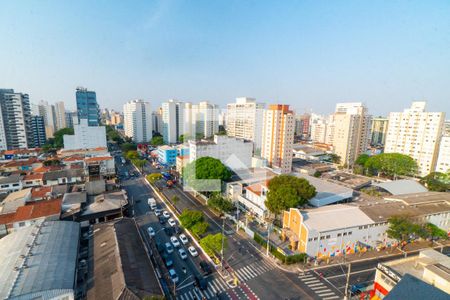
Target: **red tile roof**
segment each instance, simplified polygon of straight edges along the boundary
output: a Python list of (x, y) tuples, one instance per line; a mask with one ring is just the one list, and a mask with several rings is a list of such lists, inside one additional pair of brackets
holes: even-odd
[(34, 203), (19, 207), (16, 212), (14, 217), (13, 222), (17, 222), (27, 220), (31, 220), (48, 216), (60, 214), (61, 208), (62, 198), (57, 199), (36, 202)]
[(52, 187), (50, 186), (46, 186), (48, 187), (36, 187), (32, 188), (31, 195), (32, 199), (41, 198), (45, 197), (48, 192), (49, 194), (52, 190)]
[(27, 175), (22, 179), (25, 180), (42, 180), (44, 175), (42, 174), (44, 173), (40, 173), (38, 174), (31, 174)]
[(110, 156), (104, 156), (100, 157), (94, 157), (86, 158), (85, 161), (88, 162), (92, 162), (103, 161), (110, 160), (114, 159)]
[(0, 214), (0, 224), (9, 224), (13, 222), (15, 216), (15, 212), (11, 213), (3, 214)]
[(71, 156), (64, 158), (63, 159), (64, 162), (81, 161), (84, 159), (84, 156), (78, 155), (75, 155)]
[(256, 183), (256, 184), (251, 185), (245, 188), (248, 190), (259, 196), (261, 195), (261, 190), (262, 188), (260, 183)]

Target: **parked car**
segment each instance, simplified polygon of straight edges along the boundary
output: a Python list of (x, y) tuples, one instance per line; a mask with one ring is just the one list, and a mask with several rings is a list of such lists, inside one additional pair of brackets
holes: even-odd
[(156, 216), (160, 216), (162, 212), (162, 210), (160, 209), (155, 209), (155, 214)]
[(170, 269), (169, 271), (169, 275), (173, 283), (177, 283), (179, 280), (179, 279), (174, 269)]
[(163, 213), (163, 217), (168, 218), (170, 218), (170, 213), (169, 212), (165, 210)]
[(184, 260), (187, 259), (187, 255), (186, 251), (182, 248), (181, 247), (178, 251), (181, 258), (182, 259)]
[(207, 282), (204, 278), (200, 276), (196, 276), (195, 278), (195, 282), (194, 285), (202, 290), (206, 290), (207, 288)]
[(151, 237), (155, 236), (155, 232), (153, 228), (152, 227), (148, 227), (147, 230), (150, 237)]
[(159, 217), (159, 222), (161, 225), (165, 224), (166, 220), (165, 218), (161, 217)]
[(171, 242), (174, 247), (179, 247), (180, 245), (180, 243), (178, 239), (176, 238), (178, 237), (172, 236), (170, 239)]
[(188, 243), (188, 239), (185, 234), (180, 234), (179, 237), (180, 241), (185, 245)]
[(173, 227), (176, 226), (176, 223), (174, 219), (173, 218), (169, 218), (168, 220), (168, 224)]
[(166, 241), (165, 246), (167, 253), (173, 253), (174, 249), (171, 243), (167, 242)]
[(167, 236), (172, 236), (174, 235), (174, 231), (173, 228), (175, 227), (165, 227), (164, 230)]
[(211, 266), (207, 262), (203, 260), (203, 261), (200, 262), (200, 266), (202, 270), (206, 275), (211, 274), (212, 270), (211, 271)]
[(192, 246), (188, 247), (188, 250), (191, 255), (191, 256), (195, 257), (198, 256), (198, 253), (196, 249)]

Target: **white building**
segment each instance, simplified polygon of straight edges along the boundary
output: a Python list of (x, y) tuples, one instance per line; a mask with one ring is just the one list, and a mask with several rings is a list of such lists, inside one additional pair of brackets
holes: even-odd
[(264, 113), (262, 140), (261, 156), (267, 160), (270, 167), (277, 169), (282, 173), (289, 173), (292, 167), (293, 147), (295, 124), (293, 111), (289, 109), (289, 105), (270, 105), (269, 107)]
[(322, 143), (326, 143), (327, 130), (328, 124), (326, 117), (319, 115), (315, 114), (311, 114), (310, 125), (310, 131), (311, 139), (313, 142)]
[(43, 117), (45, 126), (46, 137), (49, 138), (53, 137), (54, 133), (56, 130), (56, 115), (55, 106), (48, 103), (47, 101), (41, 100), (38, 105), (38, 107), (39, 115)]
[(450, 135), (444, 135), (441, 139), (439, 148), (438, 153), (439, 151), (438, 156), (436, 167), (436, 172), (438, 172), (445, 173), (450, 172)]
[(438, 158), (439, 148), (439, 144), (443, 131), (445, 116), (445, 112), (425, 112), (426, 102), (413, 102), (410, 108), (406, 109), (402, 112), (391, 112), (389, 115), (389, 123), (386, 138), (385, 153), (400, 153), (410, 156), (417, 161), (418, 167), (418, 176), (425, 176), (434, 171), (435, 171)]
[(214, 141), (209, 141), (203, 140), (199, 141), (193, 140), (189, 140), (189, 153), (190, 163), (202, 157), (212, 157), (220, 160), (224, 164), (233, 170), (249, 169), (252, 165), (252, 159), (253, 145), (252, 143), (241, 139), (220, 135), (214, 135)]
[(184, 134), (184, 103), (172, 99), (162, 103), (162, 120), (163, 124), (162, 133), (164, 142), (172, 144), (177, 142), (180, 136)]
[(367, 150), (370, 138), (371, 118), (368, 114), (367, 109), (362, 103), (357, 102), (355, 103), (338, 103), (336, 106), (336, 110), (333, 116), (334, 121), (333, 146), (334, 152), (341, 157), (341, 164), (352, 166), (357, 157)]
[(106, 130), (104, 126), (88, 126), (87, 119), (80, 119), (80, 124), (74, 124), (74, 135), (63, 135), (64, 143), (64, 150), (92, 149), (97, 148), (107, 148), (106, 134)]
[(252, 141), (254, 145), (255, 152), (259, 152), (261, 148), (263, 123), (263, 120), (265, 105), (264, 103), (258, 103), (252, 98), (242, 97), (236, 99), (236, 103), (231, 103), (227, 105), (226, 124), (227, 135)]
[(142, 100), (133, 100), (128, 102), (123, 106), (124, 116), (124, 131), (126, 136), (132, 138), (136, 143), (148, 142), (152, 139), (152, 113), (150, 103)]
[(218, 132), (219, 126), (219, 109), (217, 105), (211, 104), (207, 101), (203, 101), (198, 104), (186, 103), (184, 107), (183, 131), (183, 135), (190, 138), (195, 138), (199, 136), (203, 138), (207, 138), (211, 137)]
[(152, 112), (152, 130), (157, 133), (162, 134), (163, 130), (163, 124), (162, 113), (162, 109), (161, 107), (156, 111)]

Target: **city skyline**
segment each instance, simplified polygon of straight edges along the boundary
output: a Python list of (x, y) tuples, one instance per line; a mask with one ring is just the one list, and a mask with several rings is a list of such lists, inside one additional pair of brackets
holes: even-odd
[(298, 113), (309, 111), (324, 114), (332, 113), (335, 103), (360, 101), (366, 104), (371, 114), (386, 116), (389, 111), (399, 111), (415, 100), (427, 100), (429, 110), (450, 113), (450, 95), (445, 80), (450, 74), (449, 32), (450, 22), (446, 17), (450, 11), (450, 4), (436, 0), (433, 4), (417, 2), (373, 3), (347, 2), (333, 5), (296, 3), (257, 3), (219, 2), (190, 5), (185, 2), (164, 1), (131, 5), (81, 2), (77, 3), (30, 2), (26, 4), (6, 3), (0, 15), (0, 41), (10, 47), (0, 49), (0, 63), (3, 67), (0, 79), (3, 87), (29, 94), (32, 104), (44, 100), (52, 103), (63, 100), (69, 110), (75, 108), (75, 88), (80, 85), (96, 91), (100, 106), (120, 110), (123, 104), (134, 99), (150, 101), (155, 109), (161, 103), (172, 98), (182, 101), (198, 102), (207, 100), (223, 108), (238, 97), (251, 97), (260, 102), (289, 104)]

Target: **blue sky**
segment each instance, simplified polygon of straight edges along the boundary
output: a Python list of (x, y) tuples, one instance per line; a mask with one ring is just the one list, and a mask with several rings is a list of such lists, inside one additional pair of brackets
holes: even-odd
[(195, 102), (209, 100), (222, 106), (240, 96), (252, 96), (262, 102), (291, 104), (299, 113), (308, 110), (324, 114), (333, 111), (336, 102), (361, 101), (366, 103), (371, 113), (377, 115), (403, 110), (415, 99), (426, 99), (430, 111), (446, 111), (450, 119), (450, 1), (236, 1), (230, 0), (199, 1), (168, 0), (164, 1), (1, 1), (0, 18), (0, 88), (10, 88), (29, 93), (32, 103), (44, 99), (51, 102), (63, 100), (69, 108), (75, 105), (75, 87), (82, 86), (95, 90), (101, 106), (118, 109), (128, 100), (141, 98), (152, 102), (155, 107), (169, 98)]

